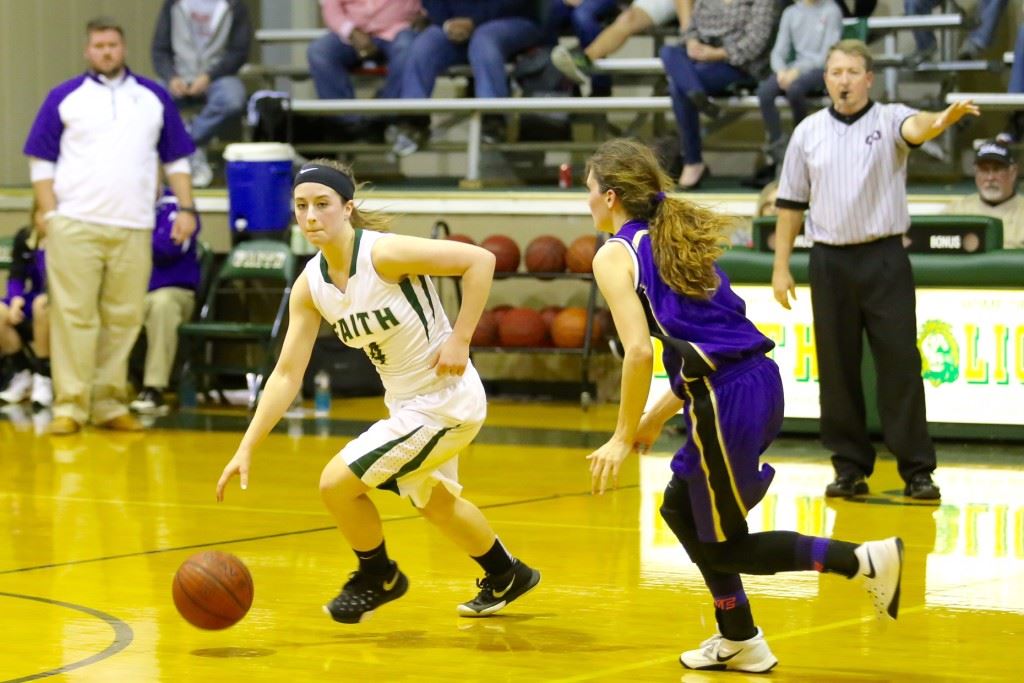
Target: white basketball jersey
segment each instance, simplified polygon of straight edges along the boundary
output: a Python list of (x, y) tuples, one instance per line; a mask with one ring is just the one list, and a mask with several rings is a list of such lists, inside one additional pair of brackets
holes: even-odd
[(431, 279), (425, 276), (411, 276), (396, 284), (387, 283), (376, 273), (371, 257), (372, 246), (384, 233), (356, 228), (347, 288), (343, 292), (329, 279), (327, 261), (320, 252), (307, 263), (305, 271), (314, 304), (345, 346), (362, 349), (375, 366), (390, 397), (401, 398), (437, 391), (459, 381), (459, 377), (438, 377), (429, 364), (434, 354), (451, 333), (451, 327)]

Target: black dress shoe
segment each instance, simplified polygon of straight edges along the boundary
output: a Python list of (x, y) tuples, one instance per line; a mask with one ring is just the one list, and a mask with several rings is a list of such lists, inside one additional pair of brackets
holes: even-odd
[(941, 493), (939, 488), (934, 482), (930, 474), (918, 474), (913, 476), (906, 486), (904, 492), (905, 496), (918, 500), (937, 500), (941, 498)]
[(837, 475), (835, 480), (826, 487), (825, 493), (826, 497), (848, 497), (856, 495), (863, 495), (869, 493), (869, 488), (867, 483), (863, 476), (843, 474)]
[(707, 95), (704, 91), (691, 91), (686, 94), (693, 105), (702, 113), (712, 119), (718, 118), (721, 112), (720, 107), (709, 99)]

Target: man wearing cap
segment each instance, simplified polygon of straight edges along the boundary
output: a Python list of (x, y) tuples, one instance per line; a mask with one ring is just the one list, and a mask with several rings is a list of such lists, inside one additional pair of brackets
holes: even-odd
[(978, 192), (961, 198), (947, 205), (944, 214), (979, 215), (1000, 218), (1003, 223), (1003, 249), (1024, 249), (1024, 198), (1017, 194), (1018, 165), (1011, 152), (1007, 147), (995, 141), (987, 141), (978, 148), (975, 161), (975, 180)]

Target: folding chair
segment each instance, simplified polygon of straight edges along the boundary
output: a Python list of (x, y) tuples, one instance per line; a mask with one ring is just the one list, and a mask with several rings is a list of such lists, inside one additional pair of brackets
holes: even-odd
[[(211, 283), (198, 319), (179, 327), (183, 359), (181, 387), (198, 387), (201, 393), (208, 394), (210, 390), (208, 379), (212, 377), (243, 376), (247, 379), (249, 409), (254, 407), (264, 383), (272, 368), (282, 337), (292, 284), (296, 276), (295, 258), (288, 245), (276, 241), (252, 240), (235, 245)], [(224, 348), (243, 345), (246, 349)]]

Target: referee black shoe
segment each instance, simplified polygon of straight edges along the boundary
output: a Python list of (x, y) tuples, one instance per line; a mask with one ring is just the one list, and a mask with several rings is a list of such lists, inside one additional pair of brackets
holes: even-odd
[(376, 576), (358, 570), (351, 573), (341, 592), (329, 603), (322, 608), (335, 621), (341, 623), (359, 623), (369, 618), (376, 609), (386, 603), (400, 598), (407, 592), (409, 585), (407, 577), (398, 568), (395, 562), (391, 561), (391, 573), (384, 577)]
[(913, 476), (907, 484), (904, 490), (904, 495), (917, 500), (937, 500), (941, 498), (941, 493), (939, 487), (935, 484), (930, 475), (921, 473)]
[(863, 495), (869, 493), (869, 487), (864, 477), (859, 475), (841, 474), (836, 476), (836, 479), (826, 487), (825, 493), (826, 497), (849, 497), (857, 495)]
[(508, 604), (531, 590), (540, 582), (541, 574), (516, 558), (513, 562), (512, 569), (501, 575), (488, 575), (476, 582), (480, 591), (474, 599), (458, 606), (458, 614), (465, 617), (483, 617), (496, 613)]

